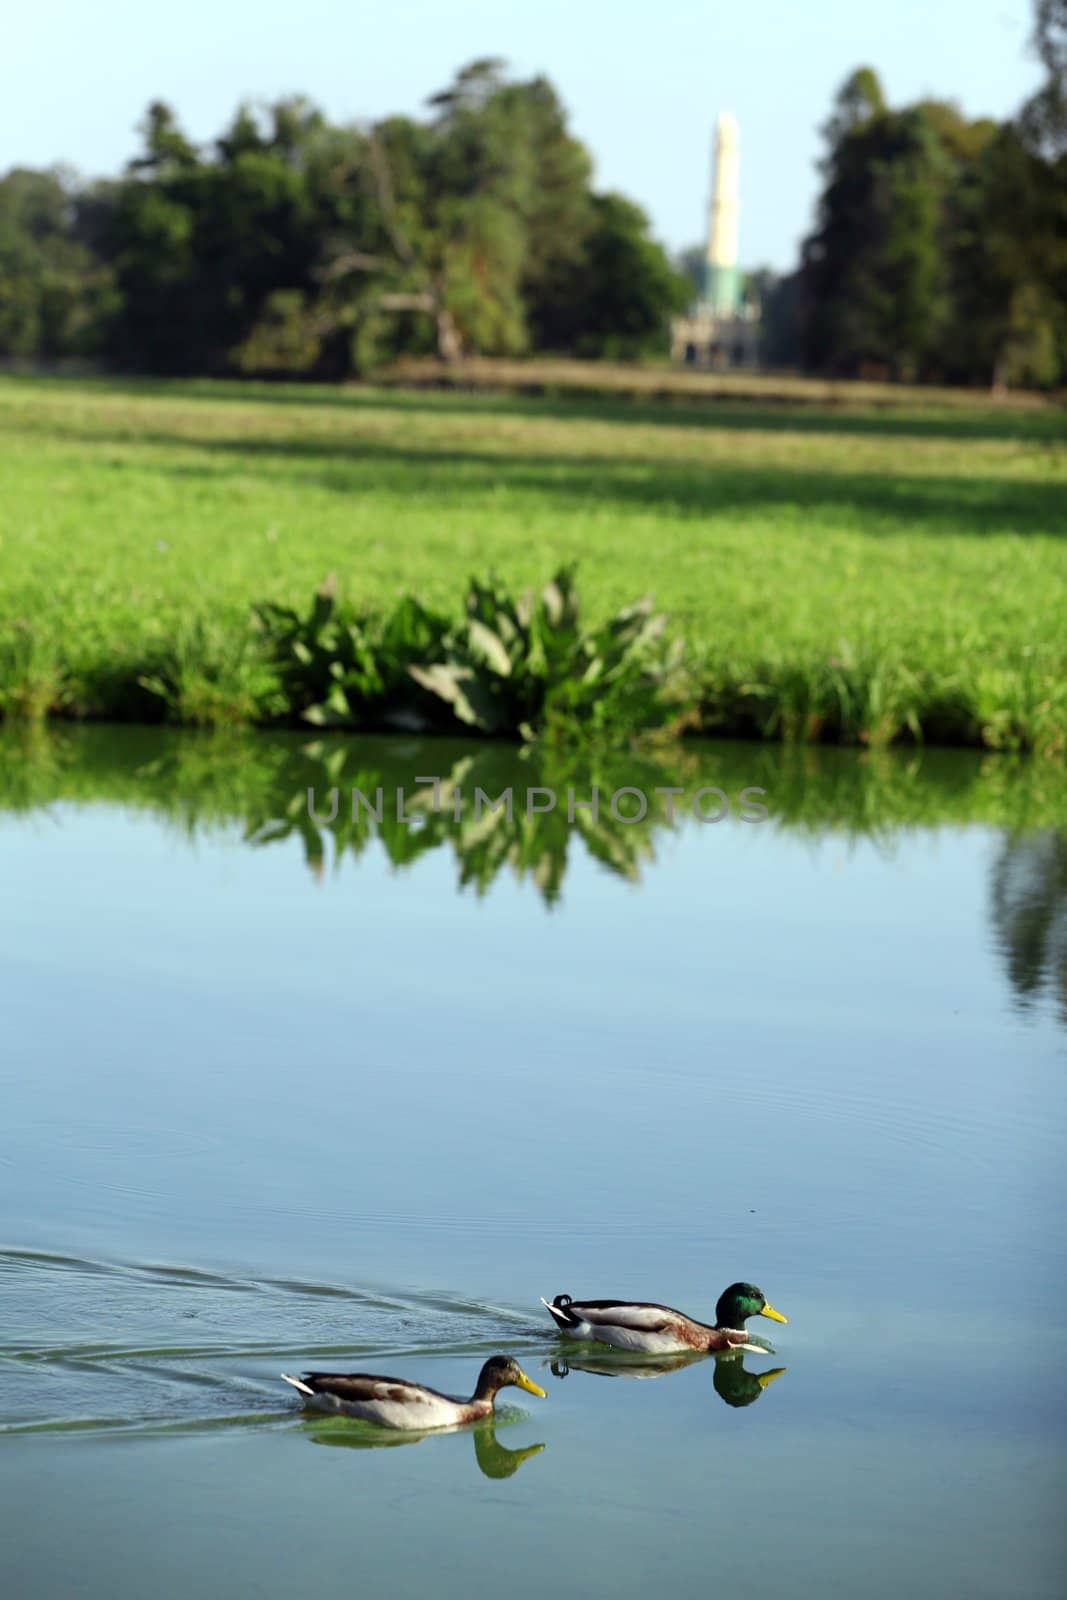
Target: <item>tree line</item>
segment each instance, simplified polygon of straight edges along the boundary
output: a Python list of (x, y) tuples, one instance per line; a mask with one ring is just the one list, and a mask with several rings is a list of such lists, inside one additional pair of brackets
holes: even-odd
[[(337, 126), (303, 99), (286, 99), (258, 113), (245, 105), (210, 147), (195, 146), (162, 102), (148, 107), (141, 151), (118, 179), (86, 183), (65, 169), (14, 169), (0, 180), (0, 357), (48, 362), (69, 359), (152, 373), (279, 374), (340, 378), (363, 373), (402, 355), (555, 352), (629, 359), (664, 352), (670, 318), (700, 291), (701, 250), (671, 262), (632, 200), (594, 188), (590, 155), (570, 131), (558, 95), (545, 77), (513, 82), (495, 59), (465, 67), (419, 118), (393, 116), (373, 124)], [(1067, 0), (1036, 0), (1035, 43), (1046, 73), (1043, 88), (1009, 122), (969, 121), (950, 103), (931, 100), (892, 109), (872, 69), (855, 71), (839, 92), (827, 124), (818, 211), (795, 273), (750, 273), (746, 293), (762, 305), (764, 361), (818, 373), (974, 384), (1054, 386), (1067, 377)]]
[(1013, 120), (1000, 124), (988, 119), (968, 121), (953, 104), (929, 99), (897, 110), (888, 106), (876, 74), (868, 67), (853, 74), (841, 88), (825, 131), (824, 184), (813, 233), (804, 244), (801, 267), (789, 290), (785, 333), (802, 365), (812, 370), (856, 376), (865, 372), (906, 380), (1047, 386), (1067, 381), (1067, 0), (1038, 0), (1037, 42), (1048, 81)]
[(425, 119), (396, 116), (365, 126), (335, 126), (303, 99), (284, 100), (259, 113), (244, 105), (210, 148), (195, 147), (165, 104), (151, 104), (143, 128), (143, 148), (119, 180), (83, 185), (67, 172), (14, 170), (0, 181), (0, 353), (47, 360), (72, 355), (156, 373), (284, 372), (343, 378), (405, 353), (436, 352), (449, 361), (471, 351), (514, 355), (536, 350), (567, 350), (586, 356), (638, 357), (661, 340), (665, 321), (689, 297), (686, 281), (650, 235), (646, 214), (623, 196), (595, 191), (589, 154), (568, 129), (559, 98), (546, 78), (511, 82), (495, 60), (469, 65), (430, 104)]

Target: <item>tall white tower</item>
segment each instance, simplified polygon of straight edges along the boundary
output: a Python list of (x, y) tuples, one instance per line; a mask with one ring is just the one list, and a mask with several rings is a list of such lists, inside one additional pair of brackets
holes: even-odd
[(720, 316), (738, 316), (741, 306), (741, 284), (738, 263), (739, 198), (739, 134), (736, 116), (724, 111), (717, 119), (714, 148), (713, 177), (706, 258), (705, 295), (713, 314)]

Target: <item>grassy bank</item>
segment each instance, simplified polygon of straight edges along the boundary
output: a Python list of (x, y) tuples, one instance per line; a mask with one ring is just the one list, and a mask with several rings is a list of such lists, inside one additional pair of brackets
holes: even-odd
[(721, 396), (715, 404), (556, 393), (553, 397), (269, 386), (0, 379), (0, 470), (4, 483), (0, 561), (0, 704), (6, 712), (154, 719), (169, 709), (143, 683), (167, 672), (180, 690), (169, 712), (190, 721), (250, 721), (281, 713), (276, 681), (249, 619), (253, 601), (301, 605), (330, 568), (347, 598), (385, 605), (406, 589), (432, 604), (456, 610), (466, 574), (491, 568), (514, 587), (541, 582), (561, 563), (577, 558), (582, 592), (595, 620), (651, 589), (683, 638), (694, 679), (694, 722), (707, 731), (880, 742), (895, 737), (1061, 751), (1067, 746), (1067, 651), (1057, 598), (1067, 574), (1067, 416), (1051, 406), (966, 404), (966, 397), (890, 408), (868, 395), (856, 406)]

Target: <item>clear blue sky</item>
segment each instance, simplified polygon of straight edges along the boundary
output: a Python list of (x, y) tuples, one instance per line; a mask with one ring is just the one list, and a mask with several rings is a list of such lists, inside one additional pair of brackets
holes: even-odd
[(171, 9), (134, 0), (22, 0), (6, 14), (0, 69), (0, 168), (67, 161), (91, 176), (116, 173), (137, 147), (136, 127), (150, 98), (168, 99), (193, 137), (206, 141), (219, 131), (239, 100), (304, 92), (337, 121), (421, 109), (425, 97), (446, 84), (457, 67), (477, 56), (500, 55), (521, 75), (546, 72), (563, 96), (575, 130), (594, 154), (598, 185), (622, 190), (647, 208), (659, 237), (672, 248), (696, 241), (702, 235), (709, 176), (711, 127), (720, 108), (735, 111), (741, 127), (741, 254), (744, 265), (789, 267), (810, 221), (817, 185), (818, 132), (838, 83), (858, 64), (875, 66), (894, 104), (928, 94), (957, 100), (968, 114), (1006, 115), (1040, 82), (1040, 70), (1026, 47), (1031, 24), (1029, 0), (897, 0), (871, 7), (860, 0), (644, 0), (547, 0), (520, 5), (514, 0), (308, 0), (283, 6), (274, 0), (186, 0)]

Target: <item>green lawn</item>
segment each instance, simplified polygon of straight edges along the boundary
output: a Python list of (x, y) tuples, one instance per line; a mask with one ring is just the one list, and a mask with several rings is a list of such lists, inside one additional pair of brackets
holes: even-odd
[(465, 576), (491, 568), (519, 586), (545, 579), (559, 562), (578, 557), (581, 594), (596, 616), (649, 590), (675, 618), (700, 677), (703, 726), (875, 739), (921, 728), (928, 738), (1067, 749), (1067, 544), (1067, 415), (1061, 410), (947, 406), (926, 410), (657, 401), (210, 384), (155, 384), (6, 378), (0, 384), (0, 706), (102, 715), (151, 715), (151, 701), (135, 686), (169, 648), (197, 656), (215, 694), (197, 702), (218, 718), (254, 717), (262, 676), (249, 623), (249, 603), (267, 598), (305, 603), (325, 573), (335, 568), (343, 595), (383, 603), (405, 589), (455, 609)]

